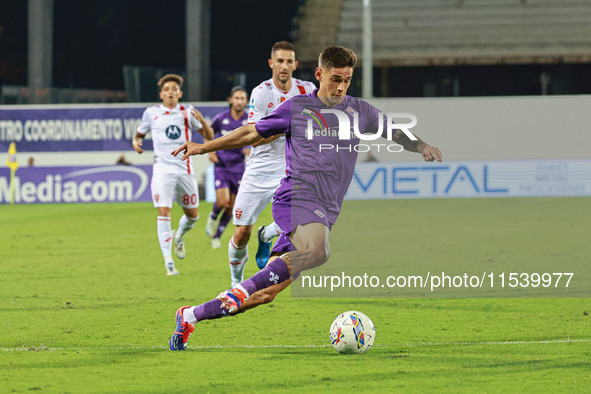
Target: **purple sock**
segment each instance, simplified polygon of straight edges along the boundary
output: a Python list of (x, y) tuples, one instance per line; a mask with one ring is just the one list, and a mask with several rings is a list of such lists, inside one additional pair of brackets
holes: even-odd
[(217, 202), (214, 202), (212, 209), (212, 210), (210, 213), (210, 217), (214, 220), (216, 220), (218, 217), (222, 209), (219, 206), (218, 208)]
[(225, 210), (222, 215), (218, 224), (218, 227), (215, 235), (214, 238), (220, 238), (227, 226), (227, 225), (232, 217), (232, 214), (227, 214)]
[(271, 262), (264, 268), (254, 275), (245, 281), (241, 283), (242, 287), (251, 295), (257, 291), (288, 280), (290, 277), (289, 271), (286, 264), (280, 257)]
[(198, 306), (194, 310), (194, 315), (198, 322), (204, 320), (215, 319), (223, 317), (229, 314), (228, 313), (227, 310), (221, 306), (222, 304), (220, 300), (214, 299)]

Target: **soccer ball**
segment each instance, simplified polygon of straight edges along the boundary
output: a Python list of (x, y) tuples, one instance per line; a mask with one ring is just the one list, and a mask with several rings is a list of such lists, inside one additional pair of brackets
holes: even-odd
[(332, 345), (338, 352), (348, 354), (363, 354), (373, 345), (375, 337), (375, 326), (368, 316), (358, 311), (347, 311), (337, 316), (331, 325), (330, 330), (330, 337)]

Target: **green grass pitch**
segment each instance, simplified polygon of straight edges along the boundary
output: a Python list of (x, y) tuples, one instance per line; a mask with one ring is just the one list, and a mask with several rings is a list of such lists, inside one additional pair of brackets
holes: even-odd
[[(226, 246), (233, 226), (224, 233), (222, 250), (211, 250), (204, 232), (205, 218), (211, 204), (201, 203), (198, 226), (186, 236), (187, 258), (176, 263), (181, 276), (166, 277), (156, 235), (156, 210), (149, 204), (116, 204), (0, 206), (0, 392), (234, 392), (381, 392), (402, 391), (425, 392), (588, 392), (591, 385), (591, 300), (587, 298), (362, 298), (356, 299), (292, 298), (287, 290), (272, 303), (238, 316), (199, 323), (185, 352), (170, 352), (166, 345), (173, 328), (176, 308), (208, 301), (230, 285)], [(405, 248), (397, 245), (397, 258), (415, 261), (418, 255), (449, 260), (546, 258), (545, 265), (562, 259), (590, 261), (589, 223), (591, 198), (542, 198), (538, 199), (424, 200), (346, 202), (343, 216), (370, 207), (374, 212), (395, 205), (398, 219), (410, 240)], [(365, 355), (340, 355), (330, 347), (328, 327), (338, 313), (353, 309), (369, 314), (377, 327), (375, 346)], [(254, 258), (256, 242), (251, 242), (246, 277), (256, 273)], [(360, 228), (386, 226), (354, 215)], [(345, 240), (333, 243), (334, 255), (346, 247)], [(461, 237), (475, 237), (464, 247), (457, 246)], [(173, 229), (178, 221), (181, 210), (173, 209)], [(270, 209), (266, 210), (259, 223), (271, 221)], [(486, 238), (473, 236), (484, 230)], [(367, 251), (352, 251), (368, 257)], [(506, 255), (498, 254), (500, 244)]]

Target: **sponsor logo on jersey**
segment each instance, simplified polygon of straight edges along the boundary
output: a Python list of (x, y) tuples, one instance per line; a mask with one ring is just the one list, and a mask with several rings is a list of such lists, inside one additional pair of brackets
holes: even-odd
[(222, 124), (224, 124), (225, 125), (230, 123), (231, 122), (227, 119), (223, 119)]
[(165, 133), (168, 138), (172, 140), (174, 140), (178, 139), (181, 135), (181, 131), (179, 127), (175, 125), (170, 125), (165, 129)]
[(318, 217), (323, 218), (325, 217), (325, 214), (321, 211), (318, 209), (317, 208), (314, 212)]
[(274, 104), (272, 102), (268, 104), (268, 108), (272, 108)]
[(351, 106), (348, 106), (346, 110), (346, 112), (352, 116), (355, 116), (357, 114), (357, 110), (356, 112)]
[(252, 118), (254, 116), (254, 112), (250, 112), (248, 116), (248, 118)]

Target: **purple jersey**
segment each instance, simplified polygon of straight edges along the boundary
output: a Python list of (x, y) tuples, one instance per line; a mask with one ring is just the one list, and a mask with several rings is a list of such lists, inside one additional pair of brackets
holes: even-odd
[[(214, 132), (214, 138), (218, 138), (227, 134), (237, 128), (247, 124), (247, 113), (243, 112), (242, 116), (237, 121), (232, 117), (230, 108), (215, 116), (213, 120), (211, 126)], [(241, 174), (244, 172), (245, 160), (243, 148), (236, 148), (216, 152), (220, 163), (215, 163), (215, 167), (220, 167), (225, 168), (233, 172), (240, 172)]]
[[(278, 134), (286, 133), (286, 177), (276, 193), (276, 198), (282, 194), (288, 193), (297, 199), (297, 194), (310, 202), (320, 203), (332, 217), (329, 221), (333, 224), (340, 211), (343, 199), (353, 176), (357, 157), (356, 147), (360, 140), (353, 132), (354, 118), (358, 119), (357, 123), (360, 133), (370, 132), (376, 134), (381, 111), (365, 102), (347, 95), (339, 105), (331, 107), (325, 105), (318, 98), (316, 89), (313, 93), (294, 97), (278, 106), (272, 113), (259, 120), (255, 125), (259, 134), (265, 138)], [(339, 139), (339, 120), (334, 114), (322, 113), (323, 110), (338, 110), (349, 119), (350, 128), (347, 132), (349, 139)], [(385, 118), (382, 125), (384, 133), (387, 129)], [(311, 124), (312, 130), (308, 129)]]

